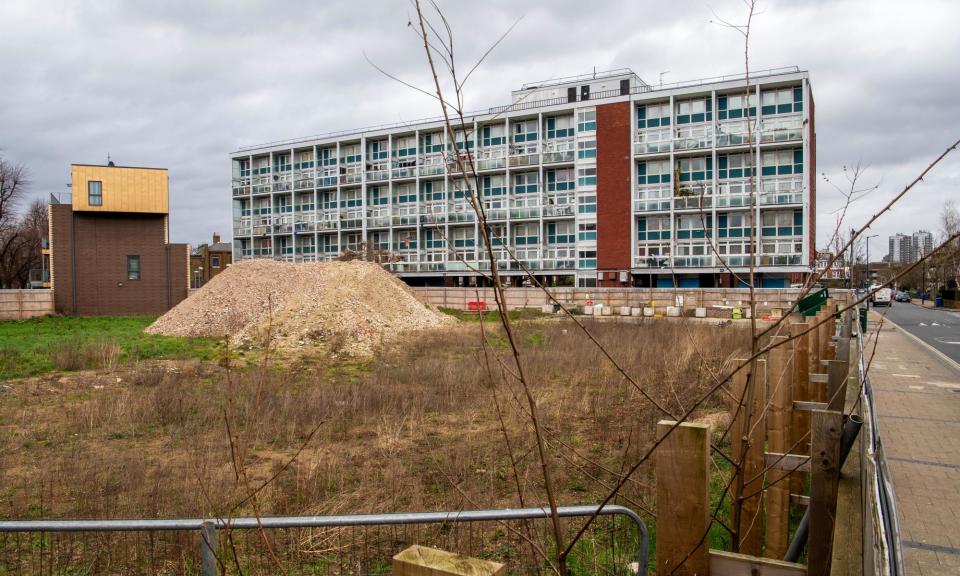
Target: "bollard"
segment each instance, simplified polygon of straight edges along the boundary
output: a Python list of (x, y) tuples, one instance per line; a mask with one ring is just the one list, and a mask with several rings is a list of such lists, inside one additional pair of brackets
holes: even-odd
[(216, 524), (212, 521), (204, 521), (201, 531), (200, 538), (202, 569), (202, 576), (216, 576), (218, 572), (216, 554), (218, 546), (217, 545)]

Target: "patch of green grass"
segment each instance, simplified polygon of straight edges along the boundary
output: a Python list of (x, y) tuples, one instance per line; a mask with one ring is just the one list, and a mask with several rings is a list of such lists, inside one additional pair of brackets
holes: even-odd
[[(81, 359), (96, 354), (97, 349), (116, 349), (116, 362), (121, 363), (149, 359), (192, 358), (212, 360), (221, 355), (222, 345), (217, 339), (172, 337), (146, 334), (142, 331), (154, 321), (156, 317), (139, 316), (135, 317), (48, 317), (17, 321), (0, 321), (0, 380), (41, 374), (58, 370), (53, 356), (68, 347), (79, 351)], [(75, 368), (89, 367), (78, 364)]]
[[(477, 322), (481, 320), (485, 322), (500, 322), (499, 311), (494, 309), (481, 313), (444, 307), (437, 307), (439, 311), (454, 317), (462, 321), (473, 322)], [(508, 311), (508, 317), (512, 320), (516, 321), (523, 320), (531, 320), (540, 318), (546, 316), (541, 310), (533, 308), (521, 308)]]

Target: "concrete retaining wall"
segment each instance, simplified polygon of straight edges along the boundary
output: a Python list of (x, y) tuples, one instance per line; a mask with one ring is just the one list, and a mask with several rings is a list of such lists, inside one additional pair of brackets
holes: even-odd
[(0, 290), (0, 319), (7, 320), (21, 320), (34, 317), (49, 315), (54, 313), (54, 298), (52, 290)]
[[(613, 309), (613, 314), (620, 314), (620, 307), (643, 308), (653, 308), (655, 314), (667, 314), (667, 307), (679, 307), (685, 312), (705, 307), (708, 317), (730, 317), (733, 307), (745, 307), (749, 298), (749, 290), (741, 288), (704, 288), (700, 289), (644, 288), (584, 288), (560, 287), (549, 289), (555, 298), (566, 306), (583, 308), (600, 304)], [(420, 300), (433, 305), (462, 310), (468, 310), (468, 303), (479, 300), (484, 301), (489, 308), (495, 308), (495, 301), (492, 289), (426, 287), (413, 288)], [(759, 315), (770, 314), (775, 308), (787, 312), (795, 303), (800, 289), (756, 289)], [(541, 308), (551, 302), (540, 288), (506, 288), (505, 293), (508, 308)], [(841, 301), (846, 300), (846, 291), (831, 291), (831, 296)]]

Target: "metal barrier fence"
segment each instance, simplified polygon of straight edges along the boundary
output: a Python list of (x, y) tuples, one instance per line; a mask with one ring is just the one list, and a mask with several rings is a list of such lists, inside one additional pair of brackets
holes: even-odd
[[(870, 505), (864, 512), (864, 563), (873, 562), (873, 568), (863, 572), (895, 576), (903, 575), (903, 564), (898, 514), (892, 475), (888, 466), (878, 425), (873, 392), (864, 356), (864, 338), (866, 331), (858, 320), (855, 324), (857, 330), (859, 379), (863, 392), (863, 424), (868, 428), (866, 458), (868, 465), (862, 468), (862, 484), (864, 492), (868, 496)], [(861, 311), (858, 305), (857, 316), (859, 320)], [(866, 556), (872, 549), (873, 557)], [(870, 515), (869, 522), (867, 516), (868, 511)]]
[[(505, 561), (523, 559), (521, 548), (535, 541), (544, 545), (549, 527), (507, 526), (507, 522), (545, 521), (551, 516), (548, 508), (515, 509), (349, 515), (248, 517), (223, 519), (201, 518), (104, 520), (0, 520), (0, 572), (41, 574), (90, 573), (198, 573), (209, 576), (220, 573), (221, 568), (236, 568), (244, 573), (277, 572), (268, 559), (281, 557), (291, 544), (300, 552), (295, 559), (297, 566), (284, 566), (284, 573), (323, 574), (389, 574), (390, 558), (406, 545), (415, 543), (445, 546), (452, 551)], [(573, 556), (581, 569), (571, 573), (633, 574), (631, 563), (636, 562), (637, 570), (644, 571), (649, 557), (649, 535), (645, 524), (635, 511), (620, 505), (606, 505), (597, 514), (611, 518), (609, 524), (593, 523), (602, 533), (582, 542), (589, 550)], [(53, 541), (50, 533), (97, 533), (96, 553), (90, 555), (82, 543)], [(103, 540), (100, 533), (149, 533), (149, 543), (118, 551), (119, 534)], [(598, 511), (597, 505), (562, 506), (558, 510), (560, 517), (589, 517)], [(276, 536), (276, 530), (300, 529), (289, 542)], [(496, 523), (498, 529), (478, 531), (471, 529), (477, 523)], [(173, 532), (180, 536), (176, 541), (165, 541), (156, 534)], [(260, 549), (253, 554), (237, 552), (238, 544), (247, 551), (253, 541)], [(615, 522), (617, 516), (628, 519), (626, 530)], [(426, 533), (419, 527), (439, 524), (438, 529)], [(273, 532), (271, 546), (264, 535), (267, 530)], [(232, 531), (243, 531), (240, 539)], [(363, 531), (375, 528), (376, 535)], [(466, 534), (456, 532), (466, 526)], [(536, 566), (524, 567), (532, 573)], [(197, 535), (182, 538), (191, 531)]]

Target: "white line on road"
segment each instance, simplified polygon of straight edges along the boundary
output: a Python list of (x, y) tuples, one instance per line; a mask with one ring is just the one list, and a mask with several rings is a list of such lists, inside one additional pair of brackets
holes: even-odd
[(892, 376), (906, 378), (915, 378), (919, 379), (920, 377), (919, 375), (903, 374), (897, 373), (893, 373)]

